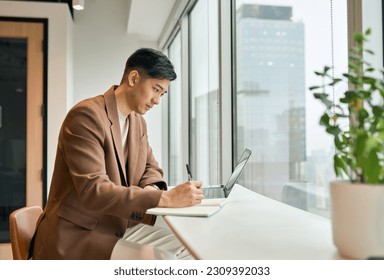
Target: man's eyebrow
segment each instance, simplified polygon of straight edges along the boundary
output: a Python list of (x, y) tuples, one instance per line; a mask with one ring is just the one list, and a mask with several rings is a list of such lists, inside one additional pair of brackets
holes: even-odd
[(164, 89), (160, 84), (156, 83), (156, 87), (157, 85), (162, 91), (163, 89), (164, 93), (167, 93), (167, 91), (164, 91)]

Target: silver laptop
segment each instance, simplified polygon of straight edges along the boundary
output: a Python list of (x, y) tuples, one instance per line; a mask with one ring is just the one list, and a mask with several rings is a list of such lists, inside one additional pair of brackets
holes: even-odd
[(229, 179), (225, 185), (207, 186), (202, 188), (203, 192), (205, 198), (227, 198), (233, 187), (237, 181), (243, 170), (251, 154), (251, 150), (250, 150), (246, 148), (242, 154), (234, 170)]

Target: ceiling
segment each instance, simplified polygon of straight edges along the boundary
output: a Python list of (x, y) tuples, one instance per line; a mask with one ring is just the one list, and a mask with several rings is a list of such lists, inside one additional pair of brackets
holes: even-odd
[(127, 33), (132, 34), (138, 34), (141, 40), (148, 41), (157, 41), (159, 38), (168, 19), (175, 4), (176, 0), (130, 0), (131, 3), (129, 8), (127, 29)]
[[(158, 40), (177, 1), (177, 0), (123, 0), (128, 2), (128, 6), (127, 33), (131, 34), (135, 34), (139, 36), (141, 40), (146, 41), (158, 41)], [(72, 0), (7, 0), (10, 1), (32, 1), (45, 2), (68, 3), (71, 13), (73, 12), (71, 5)], [(84, 0), (85, 11), (87, 8), (87, 1), (93, 1), (91, 0)], [(103, 0), (109, 2), (110, 0)], [(184, 2), (179, 0), (178, 0), (179, 2)]]

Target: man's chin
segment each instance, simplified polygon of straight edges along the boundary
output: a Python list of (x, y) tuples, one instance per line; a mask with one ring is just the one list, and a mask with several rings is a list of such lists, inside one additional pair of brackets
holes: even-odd
[(141, 115), (145, 115), (149, 110), (143, 110), (145, 111), (139, 110), (141, 111), (137, 111), (135, 112)]

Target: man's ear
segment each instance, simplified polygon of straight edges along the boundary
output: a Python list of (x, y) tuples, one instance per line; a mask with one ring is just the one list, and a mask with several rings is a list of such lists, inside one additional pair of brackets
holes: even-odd
[(133, 70), (129, 73), (128, 78), (128, 82), (129, 86), (134, 87), (137, 83), (139, 80), (139, 73), (135, 70)]

